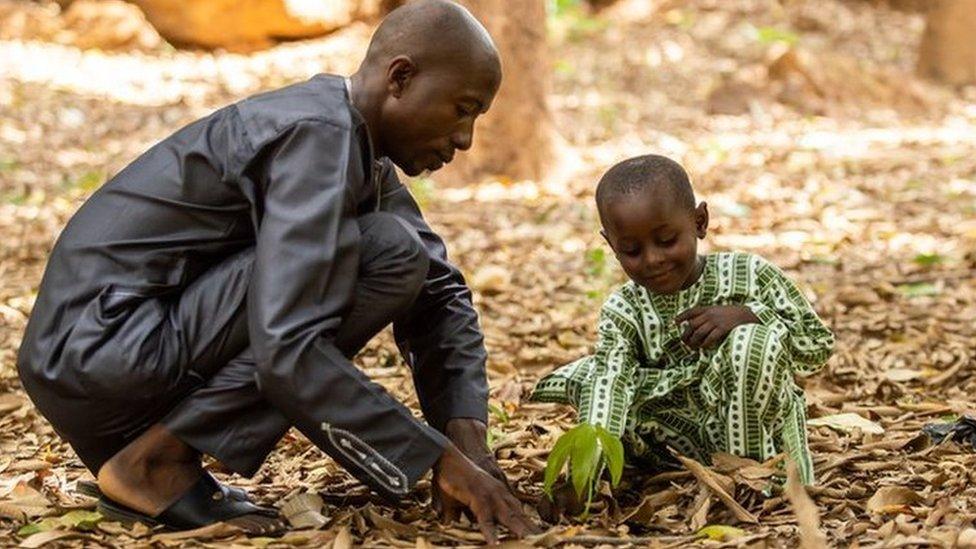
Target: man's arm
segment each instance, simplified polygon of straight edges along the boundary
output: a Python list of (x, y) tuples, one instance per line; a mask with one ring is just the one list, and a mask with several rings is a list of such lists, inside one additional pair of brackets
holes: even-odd
[(440, 433), (416, 420), (408, 410), (346, 359), (333, 342), (343, 314), (348, 310), (358, 271), (358, 226), (348, 213), (347, 178), (360, 177), (361, 155), (349, 129), (324, 121), (302, 121), (284, 132), (260, 152), (269, 156), (256, 248), (256, 259), (248, 299), (249, 325), (261, 389), (271, 403), (295, 424), (306, 436), (364, 482), (388, 497), (402, 497), (437, 460), (448, 442)]
[(486, 353), (477, 315), (472, 305), (471, 293), (460, 271), (448, 261), (445, 243), (426, 223), (414, 199), (398, 179), (395, 171), (386, 163), (379, 209), (397, 215), (416, 229), (430, 257), (430, 266), (427, 278), (415, 303), (402, 318), (394, 324), (395, 339), (405, 359), (412, 368), (421, 407), (429, 423), (442, 432), (446, 432), (450, 420), (464, 418), (474, 419), (486, 425), (488, 390), (485, 371)]

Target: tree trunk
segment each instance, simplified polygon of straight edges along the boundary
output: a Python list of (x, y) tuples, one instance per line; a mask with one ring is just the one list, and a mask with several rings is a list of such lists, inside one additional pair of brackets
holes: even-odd
[(918, 71), (920, 75), (955, 85), (976, 83), (976, 0), (937, 0), (927, 15), (926, 27), (919, 50)]
[(545, 0), (459, 0), (486, 26), (500, 51), (504, 76), (500, 89), (489, 112), (476, 122), (473, 149), (458, 155), (453, 163), (437, 174), (436, 180), (449, 184), (463, 184), (485, 177), (500, 177), (514, 180), (539, 179), (544, 175), (552, 156), (552, 124), (547, 105), (550, 77), (546, 39), (546, 21)]
[(141, 8), (150, 22), (164, 38), (174, 44), (206, 48), (223, 48), (235, 51), (251, 51), (269, 47), (278, 41), (321, 36), (345, 26), (354, 21), (376, 17), (381, 7), (378, 0), (251, 0), (244, 2), (237, 0), (130, 0)]

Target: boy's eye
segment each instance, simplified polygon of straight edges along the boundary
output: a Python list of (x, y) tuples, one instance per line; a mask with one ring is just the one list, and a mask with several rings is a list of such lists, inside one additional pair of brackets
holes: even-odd
[(677, 235), (675, 235), (665, 238), (659, 239), (659, 243), (664, 246), (669, 246), (675, 244), (677, 241)]
[(457, 114), (461, 117), (466, 117), (471, 115), (471, 109), (465, 106), (461, 105), (457, 105), (456, 108)]

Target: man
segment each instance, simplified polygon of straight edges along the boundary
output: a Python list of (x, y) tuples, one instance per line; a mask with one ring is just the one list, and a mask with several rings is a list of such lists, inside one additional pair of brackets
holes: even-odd
[[(68, 223), (52, 252), (17, 362), (23, 385), (39, 409), (97, 476), (103, 514), (184, 529), (223, 520), (261, 534), (281, 527), (276, 514), (251, 503), (242, 491), (219, 485), (201, 469), (200, 454), (212, 455), (238, 474), (252, 475), (288, 428), (293, 425), (364, 483), (392, 499), (403, 495), (433, 466), (435, 493), (449, 510), (465, 506), (473, 512), (489, 542), (495, 541), (497, 522), (521, 536), (532, 529), (486, 447), (485, 349), (468, 290), (458, 270), (447, 262), (443, 242), (428, 228), (411, 196), (397, 179), (390, 161), (411, 175), (439, 168), (471, 145), (475, 119), (489, 108), (502, 77), (498, 55), (485, 29), (465, 9), (444, 0), (422, 0), (393, 11), (377, 29), (362, 65), (350, 79), (326, 75), (233, 104), (184, 128), (147, 151), (94, 194)], [(414, 376), (427, 426), (351, 364), (350, 358), (389, 322)]]

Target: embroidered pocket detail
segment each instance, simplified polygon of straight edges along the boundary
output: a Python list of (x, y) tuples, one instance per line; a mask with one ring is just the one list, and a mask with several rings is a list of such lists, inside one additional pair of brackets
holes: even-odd
[(401, 470), (362, 440), (348, 431), (332, 426), (328, 422), (323, 422), (320, 427), (326, 434), (331, 442), (346, 458), (355, 463), (381, 485), (391, 492), (401, 495), (408, 493), (408, 481), (406, 475)]

